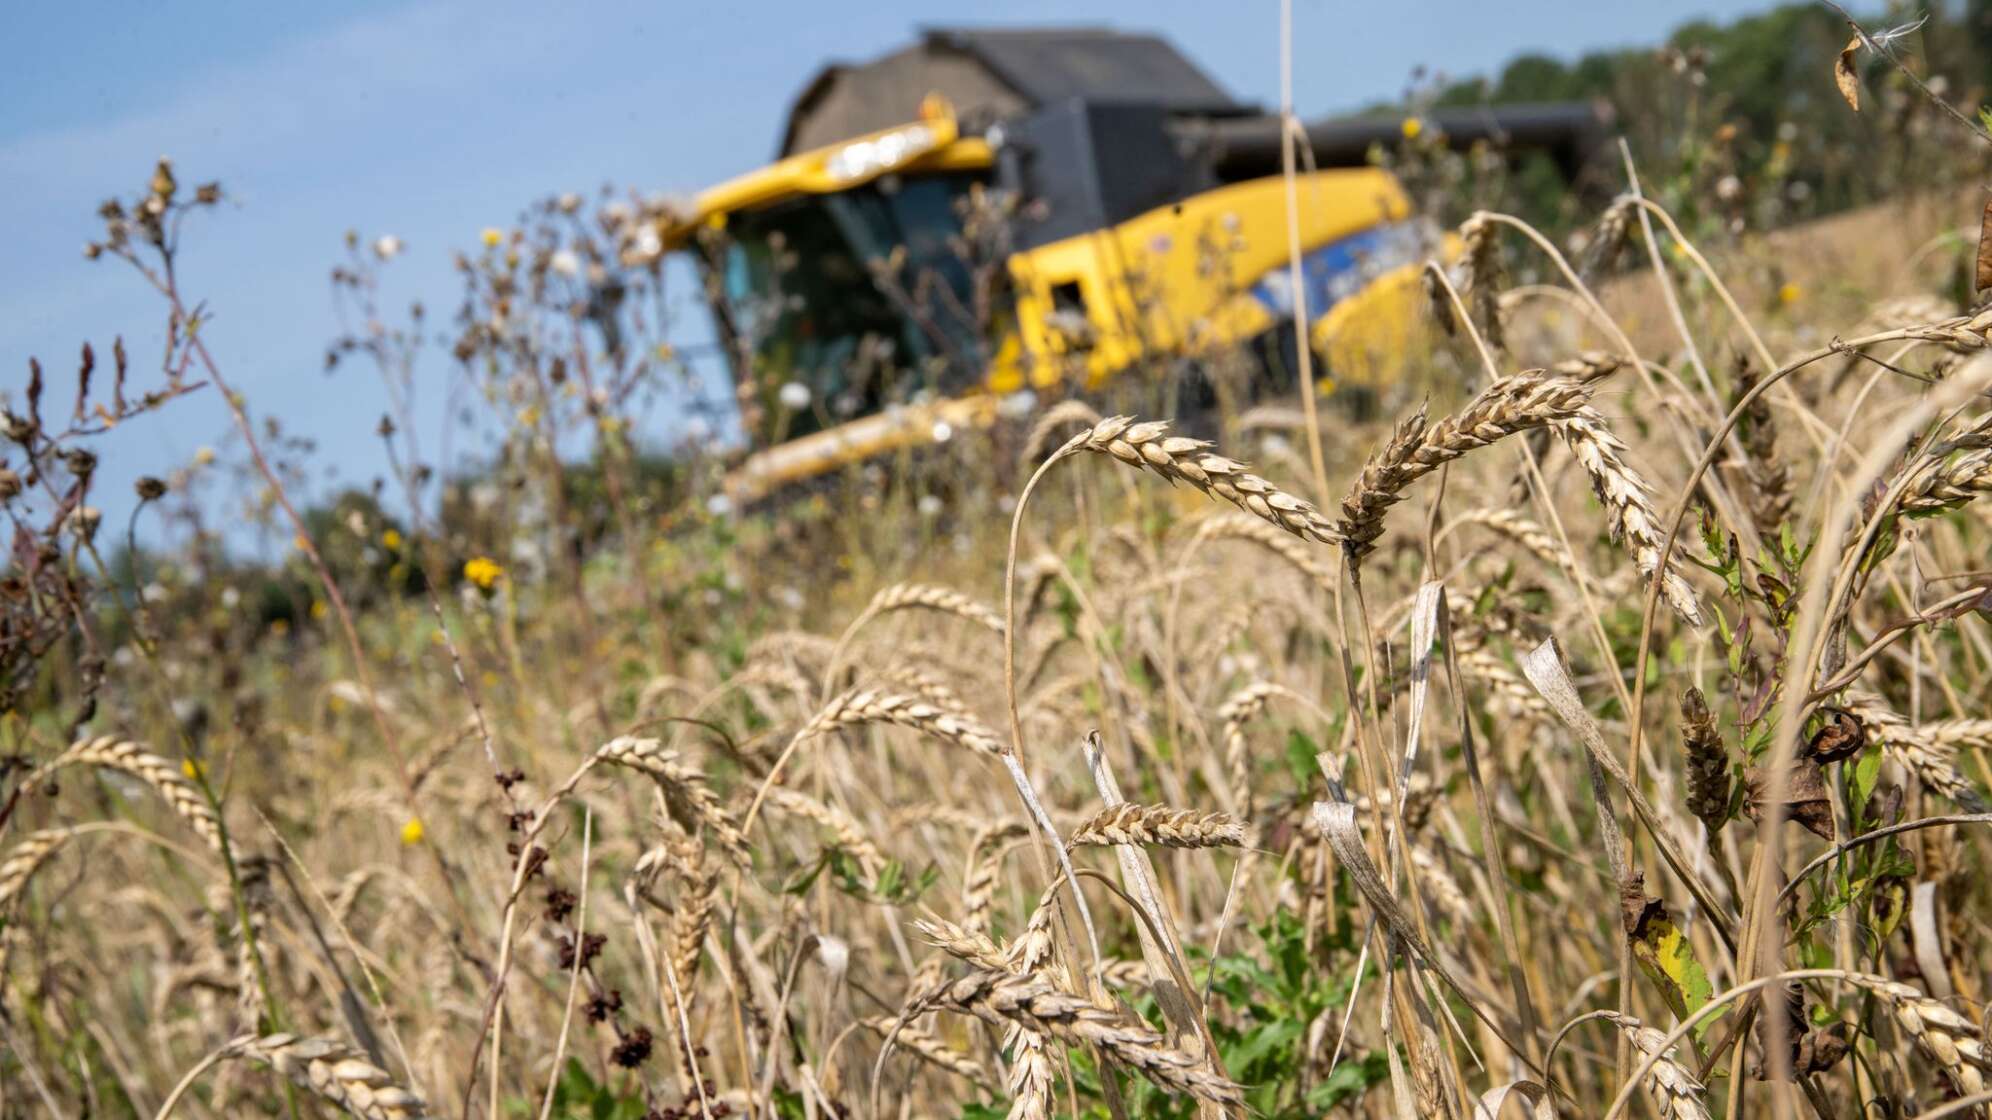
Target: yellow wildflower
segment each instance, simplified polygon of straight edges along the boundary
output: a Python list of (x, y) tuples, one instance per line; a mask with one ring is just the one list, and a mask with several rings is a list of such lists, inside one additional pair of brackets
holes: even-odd
[(495, 227), (485, 227), (481, 232), (480, 237), (483, 244), (489, 248), (494, 248), (499, 245), (503, 238), (503, 232)]
[(489, 557), (479, 556), (466, 562), (463, 569), (463, 576), (482, 590), (489, 591), (504, 574), (503, 568)]
[(418, 844), (423, 840), (425, 833), (424, 825), (419, 817), (410, 817), (403, 825), (400, 830), (400, 838), (403, 845), (412, 846)]
[(398, 551), (403, 543), (403, 536), (394, 528), (389, 528), (382, 533), (381, 540), (383, 546), (390, 550)]
[(1803, 296), (1803, 290), (1798, 283), (1787, 281), (1778, 290), (1778, 299), (1781, 305), (1789, 306), (1798, 302)]
[(1407, 140), (1416, 140), (1421, 134), (1424, 127), (1422, 120), (1417, 117), (1413, 116), (1403, 119), (1401, 126), (1402, 137)]
[(193, 758), (183, 758), (181, 766), (182, 773), (190, 780), (198, 780), (205, 775), (205, 766)]
[(326, 616), (328, 612), (327, 603), (323, 600), (314, 599), (310, 605), (309, 612), (312, 619), (317, 620), (323, 620)]

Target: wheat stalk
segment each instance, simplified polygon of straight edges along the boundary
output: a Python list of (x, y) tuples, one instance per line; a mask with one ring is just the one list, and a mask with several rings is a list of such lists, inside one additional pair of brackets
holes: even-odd
[(1248, 472), (1245, 464), (1208, 452), (1209, 441), (1168, 435), (1168, 422), (1135, 422), (1130, 416), (1113, 416), (1072, 437), (1057, 454), (1084, 451), (1107, 455), (1127, 465), (1148, 469), (1170, 481), (1188, 483), (1201, 491), (1231, 503), (1293, 535), (1320, 543), (1332, 543), (1340, 539), (1335, 526), (1308, 501), (1278, 488), (1266, 480)]
[(1055, 988), (1045, 978), (993, 969), (979, 969), (934, 991), (925, 1001), (980, 1018), (994, 1025), (1015, 1025), (1073, 1046), (1095, 1047), (1165, 1089), (1221, 1104), (1242, 1103), (1242, 1088), (1210, 1070), (1207, 1063), (1169, 1045), (1165, 1037), (1147, 1025)]
[(1374, 542), (1382, 533), (1386, 510), (1401, 500), (1406, 487), (1443, 465), (1505, 437), (1578, 415), (1588, 405), (1589, 391), (1576, 382), (1534, 369), (1494, 382), (1457, 413), (1429, 425), (1423, 407), (1399, 425), (1381, 450), (1372, 454), (1342, 501), (1344, 546), (1353, 563), (1375, 550)]
[(89, 765), (126, 773), (153, 787), (172, 811), (181, 817), (218, 853), (224, 847), (219, 819), (201, 791), (171, 763), (147, 750), (143, 744), (110, 736), (101, 737), (77, 741), (29, 775), (22, 783), (20, 791), (24, 793), (40, 784), (57, 771), (70, 766)]

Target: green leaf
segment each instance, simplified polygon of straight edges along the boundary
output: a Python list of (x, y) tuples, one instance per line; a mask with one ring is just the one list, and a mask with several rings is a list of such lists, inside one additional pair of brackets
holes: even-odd
[(1314, 776), (1318, 771), (1316, 756), (1320, 749), (1311, 738), (1303, 732), (1296, 729), (1288, 731), (1285, 754), (1287, 765), (1296, 785), (1304, 789), (1311, 788)]
[(1865, 749), (1853, 769), (1850, 791), (1850, 802), (1858, 820), (1862, 815), (1878, 781), (1883, 754), (1880, 743), (1872, 743)]

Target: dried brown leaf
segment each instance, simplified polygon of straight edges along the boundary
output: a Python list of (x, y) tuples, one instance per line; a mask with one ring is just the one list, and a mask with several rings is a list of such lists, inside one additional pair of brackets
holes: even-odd
[(1840, 94), (1854, 111), (1859, 112), (1859, 84), (1855, 59), (1862, 46), (1862, 39), (1857, 35), (1849, 40), (1837, 57), (1834, 67), (1834, 78)]

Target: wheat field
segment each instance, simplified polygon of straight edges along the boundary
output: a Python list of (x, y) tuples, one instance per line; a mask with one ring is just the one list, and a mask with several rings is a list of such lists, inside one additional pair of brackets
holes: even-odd
[[(1939, 268), (1896, 250), (1957, 208), (1884, 212), (1864, 276), (1825, 253), (1801, 296), (1759, 282), (1794, 241), (1702, 250), (1662, 207), (1627, 196), (1591, 221), (1579, 260), (1513, 217), (1483, 211), (1458, 231), (1465, 255), (1428, 273), (1433, 334), (1368, 420), (1324, 404), (1318, 430), (1284, 406), (1225, 416), (1215, 442), (1184, 436), (1174, 417), (1059, 404), (1011, 440), (962, 435), (948, 451), (944, 510), (899, 491), (680, 516), (609, 497), (500, 524), (519, 536), (594, 519), (538, 570), (509, 556), (465, 555), (442, 530), (365, 514), (294, 523), (278, 470), (169, 267), (183, 214), (210, 203), (162, 167), (94, 249), (151, 270), (174, 324), (157, 390), (117, 352), (115, 414), (226, 405), (252, 436), (238, 449), (311, 597), (303, 612), (253, 626), (224, 569), (130, 596), (98, 555), (118, 532), (60, 487), (90, 474), (88, 409), (9, 413), (8, 504), (40, 565), (9, 570), (9, 633), (54, 672), (10, 712), (0, 854), (1, 1114), (61, 1116), (660, 1117), (1811, 1117), (1983, 1115), (1992, 672), (1992, 315), (1946, 302)], [(470, 267), (475, 277), (531, 273), (531, 233), (509, 238)], [(369, 592), (394, 560), (426, 575), (418, 593)], [(395, 384), (399, 334), (360, 341)], [(541, 482), (561, 467), (546, 452), (516, 465)], [(389, 554), (372, 568), (340, 567), (340, 549)], [(194, 490), (193, 476), (158, 481), (157, 502)]]

